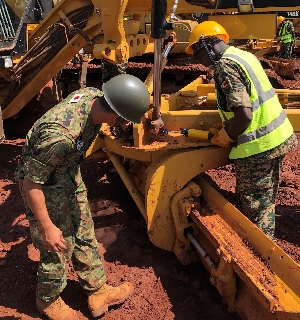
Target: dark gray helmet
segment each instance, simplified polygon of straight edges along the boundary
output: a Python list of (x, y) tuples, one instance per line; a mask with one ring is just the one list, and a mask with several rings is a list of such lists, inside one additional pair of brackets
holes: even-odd
[(144, 83), (138, 78), (134, 76), (127, 74), (121, 74), (110, 79), (110, 80), (103, 84), (102, 88), (104, 96), (107, 102), (110, 106), (118, 115), (127, 120), (135, 123), (139, 123), (142, 117), (149, 108), (150, 100), (150, 95)]

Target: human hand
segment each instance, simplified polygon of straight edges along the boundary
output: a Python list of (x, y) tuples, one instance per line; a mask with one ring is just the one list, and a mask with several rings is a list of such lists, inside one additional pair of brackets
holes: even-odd
[(211, 139), (211, 143), (225, 148), (230, 146), (230, 145), (233, 141), (228, 135), (224, 128), (222, 128), (222, 129), (215, 133), (213, 137)]
[(53, 252), (59, 252), (68, 248), (66, 246), (64, 243), (65, 241), (62, 234), (62, 231), (53, 224), (50, 225), (50, 226), (43, 230), (42, 234), (43, 238), (43, 243), (46, 250)]
[(149, 130), (151, 134), (158, 134), (163, 127), (164, 127), (164, 123), (161, 118), (160, 116), (159, 118), (150, 122)]
[(209, 127), (209, 132), (213, 133), (211, 134), (216, 134), (217, 132), (223, 128), (223, 124), (221, 123), (215, 123), (215, 125), (214, 123), (210, 129)]

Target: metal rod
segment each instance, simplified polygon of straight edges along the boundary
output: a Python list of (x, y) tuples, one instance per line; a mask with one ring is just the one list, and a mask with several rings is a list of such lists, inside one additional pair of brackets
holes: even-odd
[(186, 234), (186, 235), (189, 239), (195, 248), (196, 250), (206, 263), (209, 268), (210, 269), (215, 268), (215, 263), (210, 256), (206, 251), (200, 244), (196, 239), (191, 232), (188, 231)]
[(105, 149), (103, 149), (107, 154), (112, 162), (115, 168), (120, 176), (126, 187), (133, 199), (144, 218), (147, 222), (147, 216), (145, 208), (145, 201), (140, 191), (132, 181), (130, 176), (123, 166), (120, 160), (115, 153), (109, 151)]
[(155, 39), (154, 42), (154, 71), (153, 78), (154, 76), (153, 83), (153, 90), (154, 99), (153, 97), (154, 107), (154, 112), (155, 118), (152, 118), (152, 120), (156, 120), (160, 113), (161, 92), (161, 76), (162, 46), (162, 39)]

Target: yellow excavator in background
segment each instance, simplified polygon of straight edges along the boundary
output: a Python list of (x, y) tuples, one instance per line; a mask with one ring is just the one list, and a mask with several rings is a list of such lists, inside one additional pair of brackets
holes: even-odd
[[(0, 102), (4, 120), (16, 116), (50, 79), (55, 78), (61, 69), (78, 53), (91, 57), (101, 59), (103, 53), (110, 52), (111, 61), (119, 63), (131, 57), (150, 52), (154, 53), (154, 66), (151, 79), (153, 96), (151, 107), (139, 124), (133, 125), (132, 137), (115, 136), (107, 126), (103, 126), (100, 134), (87, 153), (87, 158), (109, 157), (147, 223), (148, 236), (154, 245), (165, 250), (172, 251), (182, 263), (186, 264), (196, 259), (200, 259), (210, 275), (211, 282), (219, 291), (230, 312), (236, 312), (244, 320), (270, 319), (283, 320), (300, 320), (300, 266), (199, 175), (207, 170), (229, 164), (229, 149), (212, 146), (208, 140), (207, 130), (215, 123), (220, 122), (214, 91), (214, 84), (204, 83), (204, 77), (200, 77), (169, 97), (161, 97), (162, 41), (168, 30), (173, 30), (181, 13), (205, 14), (224, 25), (233, 39), (274, 39), (277, 11), (300, 10), (297, 0), (273, 0), (271, 7), (268, 0), (186, 0), (143, 0), (63, 0), (56, 3), (53, 9), (46, 13), (41, 1), (1, 1), (1, 12), (7, 16), (5, 29), (1, 26), (3, 36), (0, 60)], [(300, 109), (287, 107), (300, 105), (300, 91), (277, 89), (277, 94), (295, 130), (300, 132)], [(161, 134), (152, 134), (147, 125), (150, 121), (157, 121), (159, 114), (164, 124)], [(151, 14), (151, 25), (146, 32), (140, 32), (140, 24), (146, 14)], [(182, 128), (190, 128), (197, 139), (191, 139), (184, 134)], [(83, 65), (81, 76), (81, 86), (86, 84), (86, 72)]]

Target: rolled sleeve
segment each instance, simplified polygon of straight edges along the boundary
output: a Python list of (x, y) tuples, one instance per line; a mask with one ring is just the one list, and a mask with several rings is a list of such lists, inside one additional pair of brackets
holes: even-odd
[(24, 173), (27, 178), (36, 183), (44, 184), (48, 179), (50, 175), (54, 170), (55, 168), (46, 165), (36, 159), (32, 158), (30, 158), (24, 165)]
[(230, 93), (227, 98), (227, 106), (229, 111), (233, 111), (235, 107), (241, 107), (248, 108), (252, 109), (252, 105), (251, 102), (250, 97), (246, 90), (244, 90), (246, 89)]
[(67, 155), (72, 149), (72, 141), (63, 135), (57, 134), (54, 132), (48, 132), (38, 133), (38, 138), (32, 139), (35, 141), (29, 141), (33, 146), (32, 151), (29, 155), (24, 162), (24, 174), (32, 181), (36, 183), (45, 184), (48, 180), (51, 174), (55, 173), (56, 167), (59, 165), (63, 165)]
[(228, 111), (233, 111), (237, 107), (252, 108), (250, 97), (251, 91), (251, 82), (242, 68), (235, 62), (228, 59), (221, 59), (217, 65), (215, 69), (215, 73), (216, 83), (219, 94), (220, 104), (225, 107)]

